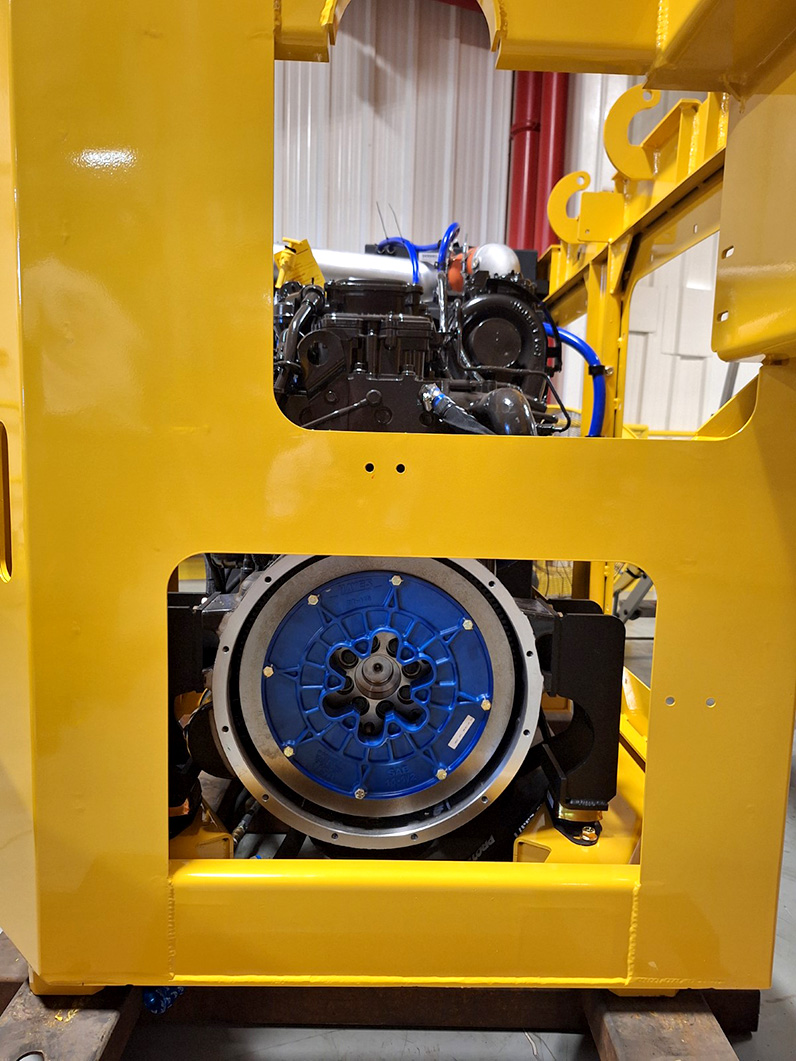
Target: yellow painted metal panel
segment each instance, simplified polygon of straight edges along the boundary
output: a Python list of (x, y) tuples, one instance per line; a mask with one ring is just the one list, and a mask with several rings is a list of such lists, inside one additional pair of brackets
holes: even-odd
[[(262, 534), (262, 500), (275, 489), (258, 457), (255, 475), (237, 461), (241, 448), (253, 454), (268, 450), (266, 418), (283, 423), (270, 395), (272, 36), (269, 6), (252, 0), (220, 5), (79, 2), (12, 4), (17, 175), (2, 204), (6, 212), (17, 195), (24, 346), (9, 342), (9, 358), (22, 369), (25, 394), (26, 501), (13, 581), (0, 589), (4, 609), (3, 672), (17, 675), (12, 700), (22, 715), (20, 732), (5, 730), (2, 755), (12, 762), (2, 786), (27, 799), (13, 773), (30, 772), (32, 732), (39, 883), (15, 874), (8, 847), (0, 851), (4, 885), (1, 923), (50, 980), (124, 979), (138, 967), (164, 977), (168, 968), (165, 703), (166, 681), (164, 592), (169, 573), (180, 559), (233, 535), (215, 502), (233, 512), (252, 489)], [(43, 938), (41, 957), (29, 943), (30, 904), (38, 908)], [(227, 483), (212, 505), (205, 505), (207, 476)], [(30, 596), (13, 610), (10, 595), (25, 586), (28, 563)], [(214, 513), (208, 521), (186, 517), (186, 507)], [(34, 681), (32, 713), (21, 691)], [(10, 794), (3, 800), (3, 825), (14, 807)], [(23, 645), (4, 640), (7, 630), (18, 631)]]
[[(661, 88), (686, 88), (690, 90), (728, 91), (744, 96), (769, 68), (773, 55), (792, 49), (795, 33), (790, 6), (777, 0), (607, 0), (598, 7), (585, 0), (569, 0), (554, 6), (541, 0), (479, 0), (501, 68), (647, 74), (649, 84)], [(337, 27), (350, 0), (274, 0), (276, 58), (327, 61)]]
[(658, 52), (650, 73), (649, 83), (662, 88), (696, 88), (729, 92), (742, 97), (767, 72), (775, 54), (792, 49), (796, 35), (792, 5), (782, 0), (662, 0), (658, 20)]
[(796, 348), (796, 201), (790, 191), (790, 177), (796, 164), (796, 73), (791, 62), (789, 72), (765, 94), (761, 93), (741, 105), (734, 102), (731, 115), (732, 127), (722, 201), (721, 240), (713, 331), (713, 347), (727, 360), (749, 357), (792, 357)]
[(654, 0), (637, 0), (632, 5), (619, 0), (607, 0), (598, 6), (579, 0), (573, 0), (557, 5), (525, 0), (502, 0), (501, 5), (505, 13), (498, 58), (499, 68), (580, 71), (618, 72), (643, 74), (651, 64), (655, 55), (658, 9)]
[(511, 863), (276, 860), (198, 861), (174, 865), (175, 978), (179, 983), (233, 978), (245, 982), (389, 985), (401, 983), (470, 984), (583, 983), (583, 923), (589, 924), (590, 982), (625, 982), (637, 867), (523, 865)]
[[(793, 716), (796, 471), (787, 449), (796, 427), (796, 363), (764, 366), (754, 415), (733, 437), (708, 442), (311, 433), (287, 422), (275, 407), (271, 387), (271, 249), (272, 14), (259, 0), (233, 0), (226, 4), (25, 0), (12, 3), (13, 105), (5, 98), (2, 118), (14, 136), (1, 183), (4, 362), (0, 385), (11, 455), (14, 576), (0, 587), (3, 693), (11, 704), (0, 754), (0, 920), (46, 980), (65, 984), (164, 981), (173, 975), (212, 982), (321, 978), (325, 982), (484, 982), (603, 983), (617, 976), (630, 986), (764, 986), (769, 976)], [(650, 717), (641, 867), (421, 864), (319, 862), (273, 867), (233, 860), (167, 865), (165, 586), (177, 562), (202, 550), (561, 558), (630, 557), (653, 576), (660, 600)], [(590, 295), (598, 333), (622, 355), (626, 295), (646, 265), (619, 248), (566, 280), (570, 308)], [(633, 223), (642, 246), (651, 219), (679, 245), (694, 197), (712, 198), (704, 171), (699, 170)], [(343, 917), (408, 895), (418, 902), (417, 930), (404, 924), (388, 967), (380, 921), (344, 933)], [(739, 624), (735, 562), (752, 541), (768, 558), (758, 586), (766, 601), (766, 624)], [(531, 519), (519, 481), (564, 483), (577, 499), (578, 518)], [(472, 951), (452, 957), (440, 951), (451, 921), (476, 926)], [(429, 519), (429, 469), (445, 469), (440, 518)], [(18, 237), (23, 327), (19, 340), (11, 252)], [(755, 193), (727, 214), (765, 212), (767, 199)], [(484, 510), (483, 483), (489, 482), (489, 519), (459, 516)], [(703, 608), (708, 585), (715, 611)]]
[(747, 424), (754, 411), (756, 403), (759, 381), (755, 378), (748, 383), (711, 417), (696, 433), (695, 439), (708, 439), (725, 438), (737, 433)]
[(29, 592), (28, 556), (23, 514), (26, 497), (23, 487), (22, 402), (19, 357), (19, 309), (17, 299), (17, 241), (15, 148), (10, 105), (11, 86), (8, 59), (10, 52), (8, 9), (0, 11), (0, 404), (1, 462), (0, 538), (0, 716), (3, 720), (0, 741), (0, 895), (14, 898), (4, 903), (0, 924), (32, 961), (38, 961), (39, 927), (33, 820), (32, 704), (27, 619)]
[(274, 25), (275, 57), (282, 60), (327, 61), (329, 57), (328, 48), (334, 41), (339, 22), (350, 0), (290, 0), (284, 2), (274, 1)]
[(625, 668), (623, 676), (622, 735), (641, 759), (646, 761), (648, 732), (649, 728), (649, 708), (650, 692), (649, 687), (630, 670)]

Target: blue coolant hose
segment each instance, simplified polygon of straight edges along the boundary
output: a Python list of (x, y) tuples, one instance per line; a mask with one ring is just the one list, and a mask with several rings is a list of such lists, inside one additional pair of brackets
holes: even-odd
[(378, 245), (379, 252), (395, 245), (401, 245), (407, 250), (411, 264), (412, 270), (412, 282), (418, 285), (420, 278), (418, 248), (410, 241), (402, 237), (392, 237), (382, 240)]
[(412, 267), (413, 283), (419, 283), (419, 253), (437, 252), (436, 268), (439, 272), (445, 268), (450, 247), (458, 232), (460, 227), (458, 222), (453, 222), (447, 228), (442, 238), (438, 243), (419, 245), (401, 236), (389, 237), (378, 244), (378, 249), (381, 251), (397, 245), (403, 246), (407, 250)]
[(447, 257), (451, 243), (458, 233), (460, 227), (458, 222), (452, 222), (447, 228), (440, 242), (437, 261), (437, 270), (440, 271), (446, 267), (447, 261)]
[(587, 437), (597, 437), (601, 435), (605, 415), (606, 399), (606, 392), (604, 368), (595, 351), (580, 337), (562, 328), (556, 328), (551, 324), (545, 321), (545, 330), (549, 336), (557, 336), (561, 341), (575, 350), (582, 356), (590, 368), (596, 370), (591, 373), (593, 389), (593, 403), (592, 418)]

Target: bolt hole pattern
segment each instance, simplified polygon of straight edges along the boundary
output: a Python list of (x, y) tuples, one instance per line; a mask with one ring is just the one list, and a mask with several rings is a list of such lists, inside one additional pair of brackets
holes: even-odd
[(373, 463), (369, 462), (365, 464), (364, 468), (367, 473), (371, 473), (375, 470), (375, 466)]
[(400, 463), (396, 465), (396, 472), (399, 474), (403, 474), (405, 471), (405, 465), (401, 463)]
[(228, 653), (230, 650), (230, 649), (228, 645), (224, 645), (223, 647), (223, 651), (224, 653)]
[(228, 733), (229, 731), (229, 726), (225, 725), (223, 726), (222, 727), (222, 732)]
[(665, 700), (665, 704), (668, 706), (674, 706), (675, 702), (675, 698), (672, 696), (667, 696)]
[(710, 708), (714, 707), (716, 705), (716, 701), (714, 697), (710, 697), (706, 699), (706, 706)]

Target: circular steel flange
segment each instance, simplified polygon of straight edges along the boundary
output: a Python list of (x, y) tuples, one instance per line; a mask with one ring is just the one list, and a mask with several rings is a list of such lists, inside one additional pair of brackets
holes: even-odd
[[(505, 789), (528, 753), (538, 722), (542, 683), (531, 627), (501, 583), (480, 562), (407, 558), (282, 557), (255, 581), (223, 629), (213, 677), (214, 714), (224, 755), (251, 793), (288, 824), (320, 840), (361, 848), (399, 848), (442, 836), (476, 816)], [(424, 621), (400, 600), (409, 593), (437, 618), (436, 595), (445, 604), (449, 627), (440, 641), (407, 632)], [(369, 615), (375, 624), (364, 641), (351, 616)], [(301, 651), (301, 661), (285, 660), (285, 645)], [(378, 757), (395, 759), (396, 770), (385, 772)], [(339, 751), (351, 743), (356, 755), (343, 758)]]

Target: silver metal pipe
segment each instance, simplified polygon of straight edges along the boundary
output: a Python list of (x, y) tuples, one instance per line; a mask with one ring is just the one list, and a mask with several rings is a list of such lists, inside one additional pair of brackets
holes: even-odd
[[(328, 249), (312, 248), (313, 255), (326, 280), (353, 278), (391, 280), (407, 283), (412, 283), (412, 265), (408, 259), (387, 255), (337, 251)], [(437, 274), (435, 269), (421, 261), (419, 268), (421, 285), (425, 296), (431, 296), (435, 290)], [(281, 252), (285, 248), (279, 244), (274, 244), (274, 254)]]

